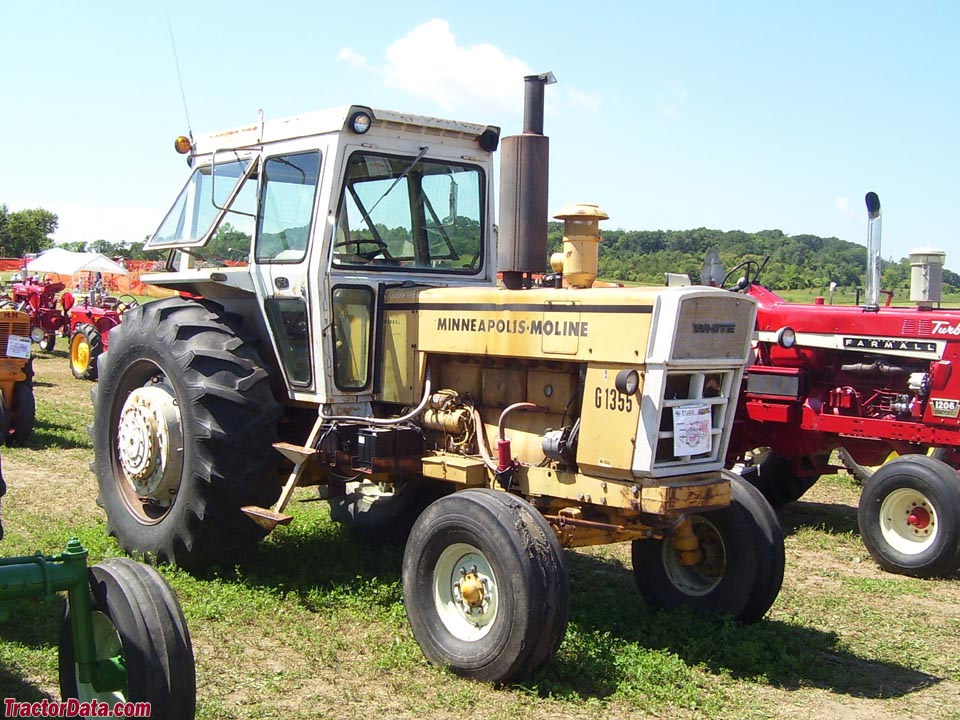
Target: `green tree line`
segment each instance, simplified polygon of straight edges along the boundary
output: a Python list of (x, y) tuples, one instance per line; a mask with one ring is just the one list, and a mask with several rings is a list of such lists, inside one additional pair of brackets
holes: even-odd
[[(599, 274), (603, 279), (645, 284), (663, 284), (665, 272), (686, 273), (693, 282), (698, 282), (707, 251), (713, 247), (717, 250), (724, 268), (729, 271), (746, 259), (765, 264), (761, 278), (763, 284), (775, 290), (794, 290), (811, 289), (826, 292), (834, 281), (839, 289), (852, 289), (863, 286), (866, 270), (866, 247), (833, 237), (827, 238), (811, 235), (786, 236), (781, 230), (766, 230), (754, 233), (699, 228), (688, 230), (629, 231), (623, 230), (601, 231), (602, 241), (599, 247)], [(893, 290), (902, 297), (910, 282), (910, 258), (892, 259), (882, 261), (882, 288)], [(551, 252), (559, 251), (562, 245), (562, 223), (550, 222), (548, 235)], [(943, 274), (945, 290), (960, 291), (960, 275), (945, 268)]]
[[(866, 269), (866, 251), (864, 246), (844, 240), (807, 235), (788, 236), (779, 230), (765, 230), (754, 233), (698, 229), (637, 231), (619, 229), (603, 231), (599, 251), (599, 273), (603, 279), (646, 284), (663, 284), (665, 272), (685, 273), (695, 282), (699, 281), (701, 268), (708, 250), (715, 247), (727, 271), (746, 259), (765, 263), (761, 281), (775, 290), (795, 290), (812, 289), (826, 293), (832, 281), (842, 290), (863, 286)], [(58, 228), (58, 215), (48, 210), (39, 208), (10, 212), (5, 204), (0, 204), (0, 257), (21, 257), (28, 253), (38, 253), (53, 246), (52, 236)], [(144, 241), (112, 242), (100, 239), (62, 244), (68, 250), (94, 252), (130, 259), (161, 259), (162, 253), (144, 251)], [(891, 259), (882, 262), (882, 288), (896, 291), (900, 297), (910, 284), (909, 258)], [(222, 251), (224, 257), (244, 256), (250, 241), (250, 236), (226, 225), (212, 242), (212, 250)], [(562, 244), (562, 222), (550, 222), (549, 227), (550, 252), (560, 251)], [(960, 275), (944, 268), (943, 278), (946, 291), (960, 292)]]

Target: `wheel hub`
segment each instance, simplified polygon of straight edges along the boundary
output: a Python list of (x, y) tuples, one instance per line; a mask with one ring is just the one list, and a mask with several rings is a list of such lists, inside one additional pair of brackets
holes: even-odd
[(88, 344), (84, 341), (78, 341), (75, 346), (75, 365), (79, 368), (84, 369), (89, 365), (90, 359), (90, 349)]
[(927, 528), (930, 523), (930, 515), (928, 511), (921, 507), (915, 507), (910, 513), (907, 518), (907, 524), (912, 526), (919, 530)]
[(454, 595), (458, 595), (468, 614), (472, 613), (474, 608), (482, 608), (485, 602), (485, 598), (486, 592), (483, 581), (478, 577), (476, 565), (468, 573), (465, 568), (461, 568), (462, 578), (455, 583)]
[(175, 398), (169, 388), (158, 384), (135, 389), (128, 397), (120, 413), (117, 435), (117, 446), (119, 462), (127, 481), (138, 495), (161, 505), (169, 505), (173, 500), (179, 487), (182, 468), (183, 444), (180, 417)]
[(449, 632), (462, 641), (475, 641), (485, 636), (494, 625), (498, 610), (499, 594), (495, 574), (487, 558), (476, 547), (463, 543), (457, 543), (445, 549), (438, 560), (434, 573), (434, 599), (439, 618)]

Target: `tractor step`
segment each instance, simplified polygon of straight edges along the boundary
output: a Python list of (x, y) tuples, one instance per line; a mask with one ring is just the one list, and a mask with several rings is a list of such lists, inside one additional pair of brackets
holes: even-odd
[(278, 525), (286, 525), (290, 523), (293, 518), (289, 515), (274, 511), (270, 509), (252, 505), (242, 507), (241, 511), (255, 522), (271, 532)]
[(285, 442), (277, 442), (272, 446), (288, 459), (296, 465), (300, 465), (306, 462), (309, 458), (314, 457), (317, 453), (316, 449)]

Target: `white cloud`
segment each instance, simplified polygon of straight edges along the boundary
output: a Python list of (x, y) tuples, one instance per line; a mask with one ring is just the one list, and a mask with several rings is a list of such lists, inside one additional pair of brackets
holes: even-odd
[(859, 216), (851, 209), (848, 198), (844, 196), (840, 196), (835, 199), (834, 204), (835, 208), (840, 215), (847, 219), (854, 219)]
[(337, 58), (338, 61), (346, 62), (353, 70), (358, 70), (367, 67), (367, 61), (364, 56), (356, 52), (351, 48), (344, 48), (339, 51)]
[(386, 65), (380, 69), (387, 84), (416, 96), (429, 98), (445, 109), (481, 106), (496, 110), (515, 110), (522, 102), (522, 86), (519, 79), (534, 72), (520, 59), (508, 56), (494, 45), (483, 43), (467, 47), (459, 46), (446, 20), (433, 19), (415, 28), (386, 49)]
[(595, 92), (591, 94), (571, 87), (566, 88), (566, 95), (571, 106), (593, 112), (598, 112), (601, 108), (602, 103), (600, 94)]

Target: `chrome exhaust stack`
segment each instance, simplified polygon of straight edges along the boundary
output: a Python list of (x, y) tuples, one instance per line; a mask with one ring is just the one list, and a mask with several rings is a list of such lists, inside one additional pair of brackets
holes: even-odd
[(864, 311), (877, 312), (879, 308), (879, 297), (881, 266), (881, 211), (879, 198), (875, 192), (868, 192), (865, 197), (868, 214), (867, 259), (866, 293)]

